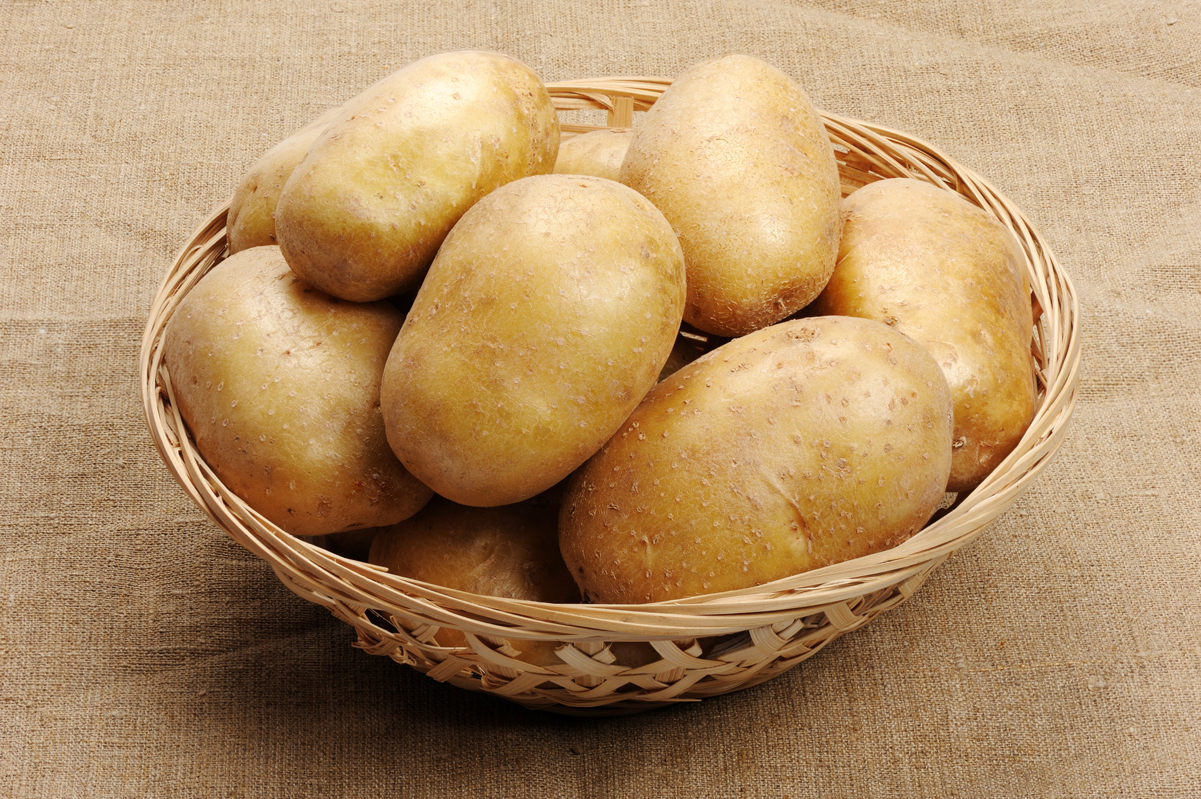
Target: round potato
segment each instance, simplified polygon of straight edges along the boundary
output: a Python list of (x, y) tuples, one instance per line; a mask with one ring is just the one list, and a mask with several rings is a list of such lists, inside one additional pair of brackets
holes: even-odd
[(739, 336), (783, 319), (815, 299), (833, 270), (838, 247), (841, 188), (834, 152), (821, 120), (798, 83), (777, 69), (749, 56), (731, 55), (697, 64), (681, 74), (648, 111), (634, 135), (621, 170), (621, 182), (640, 192), (660, 208), (679, 236), (688, 269), (688, 302), (684, 320), (702, 330), (724, 336)]
[(632, 129), (613, 128), (588, 132), (562, 141), (559, 150), (554, 170), (558, 174), (589, 175), (614, 180), (619, 180), (621, 166), (633, 136)]
[(613, 181), (584, 176), (548, 175), (523, 179), (496, 190), (471, 209), (448, 236), (415, 299), (387, 362), (380, 396), (389, 440), (405, 467), (440, 494), (464, 505), (489, 506), (513, 503), (532, 496), (559, 482), (602, 446), (655, 383), (679, 330), (685, 292), (683, 258), (667, 220), (644, 197)]
[(950, 391), (936, 361), (916, 343), (881, 323), (841, 316), (783, 322), (724, 344), (658, 384), (612, 439), (572, 477), (567, 486), (560, 518), (560, 543), (566, 563), (588, 600), (609, 603), (642, 603), (750, 587), (894, 546), (921, 528), (941, 502), (950, 466), (952, 413)]
[(942, 366), (956, 402), (954, 452), (948, 489), (957, 492), (974, 489), (1017, 445), (1034, 416), (1036, 395), (1031, 353), (1033, 320), (1029, 281), (1020, 247), (1010, 233), (989, 214), (957, 195), (918, 180), (894, 179), (875, 182), (851, 194), (845, 201), (845, 223), (838, 265), (826, 288), (812, 307), (814, 313), (863, 317), (887, 323), (925, 346)]
[(252, 164), (236, 186), (227, 216), (229, 248), (231, 254), (254, 247), (278, 245), (275, 229), (275, 210), (284, 185), (294, 169), (303, 159), (312, 145), (340, 111), (335, 107), (326, 111), (306, 126), (273, 147)]
[(504, 55), (480, 52), (458, 52), (432, 56), (410, 64), (345, 104), (285, 184), (275, 215), (280, 247), (293, 270), (316, 288), (345, 300), (375, 301), (417, 286), (449, 230), (468, 208), (497, 187), (526, 176), (551, 172), (560, 140), (557, 115), (544, 85), (525, 65)]
[(169, 371), (176, 404), (202, 456), (229, 489), (273, 523), (292, 534), (313, 536), (396, 523), (414, 514), (433, 493), (405, 470), (388, 446), (379, 407), (380, 381), (387, 355), (404, 316), (387, 303), (358, 304), (341, 301), (308, 287), (289, 270), (277, 247), (258, 247), (233, 255), (208, 272), (181, 302), (164, 333), (164, 359)]

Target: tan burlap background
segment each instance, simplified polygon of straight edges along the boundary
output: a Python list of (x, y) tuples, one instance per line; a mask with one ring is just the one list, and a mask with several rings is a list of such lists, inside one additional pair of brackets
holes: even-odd
[[(818, 1), (464, 0), (443, 3), (276, 0), (5, 0), (0, 5), (0, 564), (0, 797), (793, 797), (1201, 797), (1201, 207), (1201, 4), (1147, 0)], [(822, 108), (915, 133), (988, 176), (1040, 226), (1081, 291), (1085, 345), (1080, 405), (1062, 454), (1011, 512), (938, 572), (914, 599), (765, 686), (691, 706), (609, 720), (566, 720), (460, 691), (351, 648), (352, 630), (281, 587), (267, 568), (217, 530), (168, 476), (143, 426), (134, 371), (146, 311), (177, 247), (259, 153), (321, 111), (413, 58), (464, 47), (504, 50), (551, 80), (618, 74), (673, 75), (697, 59), (734, 50), (765, 57), (798, 78)]]

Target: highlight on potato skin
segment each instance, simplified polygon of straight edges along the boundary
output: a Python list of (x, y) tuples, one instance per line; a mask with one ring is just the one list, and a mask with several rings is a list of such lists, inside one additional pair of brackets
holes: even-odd
[(163, 358), (171, 377), (175, 402), (199, 452), (226, 487), (277, 526), (296, 535), (314, 536), (395, 523), (417, 512), (433, 493), (406, 471), (388, 446), (378, 403), (380, 380), (389, 349), (404, 317), (388, 303), (357, 304), (338, 300), (309, 287), (289, 270), (277, 247), (257, 247), (232, 255), (209, 271), (181, 302), (164, 333)]
[(750, 587), (894, 546), (922, 528), (942, 500), (951, 463), (952, 408), (950, 390), (935, 360), (916, 343), (882, 323), (841, 316), (783, 322), (729, 342), (659, 383), (611, 440), (568, 481), (560, 517), (560, 547), (573, 576), (592, 602), (645, 603)]
[(869, 184), (848, 196), (844, 203), (844, 225), (838, 264), (824, 291), (809, 309), (812, 313), (854, 316), (882, 321), (919, 342), (931, 352), (947, 376), (955, 401), (955, 444), (948, 491), (972, 491), (1016, 447), (1032, 421), (1036, 408), (1036, 385), (1031, 348), (1034, 324), (1029, 280), (1022, 251), (1014, 238), (995, 218), (958, 195), (925, 182), (911, 179), (888, 179)]

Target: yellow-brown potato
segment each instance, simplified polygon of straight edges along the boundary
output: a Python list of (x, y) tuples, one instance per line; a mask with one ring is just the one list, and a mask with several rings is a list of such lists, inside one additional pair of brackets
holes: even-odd
[(613, 128), (588, 132), (562, 141), (559, 150), (554, 170), (558, 174), (589, 175), (614, 180), (619, 180), (621, 166), (633, 135), (631, 129)]
[(798, 83), (777, 69), (749, 56), (731, 55), (697, 64), (680, 75), (647, 113), (634, 135), (621, 170), (621, 181), (650, 199), (665, 214), (679, 237), (688, 269), (688, 303), (684, 320), (703, 331), (737, 337), (783, 319), (809, 303), (820, 292), (833, 269), (838, 246), (841, 189), (834, 152), (820, 118)]
[(326, 111), (310, 123), (270, 149), (251, 165), (236, 186), (227, 217), (227, 226), (230, 254), (236, 253), (252, 247), (278, 245), (275, 230), (275, 212), (279, 197), (285, 183), (312, 145), (338, 113), (339, 109), (335, 107)]
[(369, 560), (395, 574), (451, 588), (490, 596), (558, 603), (580, 602), (580, 593), (562, 561), (557, 542), (558, 505), (530, 500), (516, 504), (490, 508), (466, 507), (436, 496), (424, 509), (411, 518), (381, 530), (372, 541)]
[(1034, 416), (1036, 393), (1031, 359), (1032, 307), (1024, 258), (1014, 237), (990, 215), (957, 195), (918, 180), (894, 179), (875, 182), (851, 194), (845, 201), (845, 223), (838, 265), (825, 291), (812, 307), (814, 313), (859, 316), (887, 323), (924, 345), (941, 365), (955, 398), (954, 454), (948, 489), (955, 492), (972, 490), (1015, 448)]
[(536, 75), (520, 62), (501, 54), (467, 51), (431, 56), (408, 65), (345, 104), (285, 184), (275, 215), (279, 244), (291, 268), (313, 286), (341, 298), (358, 301), (378, 300), (417, 286), (449, 230), (468, 208), (497, 187), (529, 175), (549, 173), (553, 169), (559, 142), (558, 120), (546, 89)]
[(587, 598), (600, 603), (642, 603), (749, 587), (893, 546), (920, 529), (941, 502), (950, 466), (952, 415), (950, 391), (938, 365), (922, 347), (882, 323), (843, 316), (782, 322), (724, 344), (657, 385), (604, 448), (570, 478), (560, 518), (560, 542), (565, 561)]
[(357, 304), (338, 300), (308, 287), (289, 270), (277, 247), (258, 247), (233, 255), (208, 272), (181, 302), (164, 333), (164, 353), (176, 404), (202, 456), (229, 489), (269, 520), (292, 534), (312, 536), (395, 523), (417, 512), (433, 493), (404, 470), (387, 445), (379, 404), (379, 385), (387, 354), (404, 317), (388, 303)]
[[(525, 502), (492, 508), (467, 507), (436, 496), (423, 510), (410, 519), (380, 531), (371, 544), (369, 562), (389, 568), (390, 573), (441, 586), (484, 595), (554, 603), (579, 603), (581, 596), (560, 555), (557, 534), (558, 503), (541, 495)], [(506, 638), (517, 652), (509, 656), (541, 666), (563, 664), (555, 653), (560, 642)], [(614, 643), (611, 649), (622, 665), (633, 668), (657, 660), (657, 655), (649, 645), (641, 643)], [(467, 639), (459, 630), (444, 628), (437, 633), (438, 645), (448, 647), (468, 647)]]
[(496, 190), (471, 209), (448, 236), (419, 291), (387, 362), (381, 393), (388, 439), (406, 467), (436, 492), (464, 505), (482, 506), (505, 505), (530, 497), (559, 482), (602, 446), (655, 383), (679, 330), (685, 292), (683, 258), (671, 227), (649, 201), (619, 183), (586, 176), (548, 175), (523, 179)]

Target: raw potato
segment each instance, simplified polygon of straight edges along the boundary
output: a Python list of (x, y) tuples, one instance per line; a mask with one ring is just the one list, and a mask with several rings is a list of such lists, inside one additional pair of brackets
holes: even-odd
[(702, 330), (725, 336), (740, 336), (785, 318), (816, 298), (833, 269), (838, 247), (841, 188), (835, 156), (822, 122), (798, 83), (773, 67), (748, 56), (731, 55), (698, 64), (683, 72), (651, 108), (637, 128), (621, 170), (621, 181), (650, 199), (668, 218), (680, 239), (688, 268), (688, 303), (684, 320)]
[[(471, 508), (436, 497), (422, 511), (410, 519), (380, 531), (371, 544), (369, 562), (389, 568), (390, 573), (441, 586), (484, 595), (554, 603), (579, 603), (581, 596), (560, 555), (557, 536), (558, 500), (543, 494), (525, 502), (493, 508)], [(562, 665), (555, 652), (560, 642), (505, 638), (516, 651), (507, 654), (519, 660), (541, 666)], [(616, 642), (609, 647), (621, 665), (634, 668), (660, 659), (650, 644)], [(462, 648), (469, 646), (463, 632), (445, 627), (436, 634), (440, 646)]]
[[(275, 213), (280, 195), (287, 180), (319, 137), (342, 112), (341, 105), (327, 110), (307, 125), (272, 148), (251, 165), (236, 187), (227, 217), (227, 225), (230, 254), (258, 246), (279, 245), (275, 230)], [(377, 82), (360, 94), (366, 94), (379, 86)]]
[(952, 415), (950, 391), (936, 361), (918, 344), (879, 322), (841, 317), (786, 321), (725, 344), (658, 384), (612, 439), (568, 482), (560, 519), (560, 544), (567, 564), (588, 600), (607, 603), (642, 603), (745, 588), (892, 547), (919, 530), (941, 502), (950, 466)]
[(433, 493), (405, 471), (387, 444), (378, 402), (380, 380), (386, 357), (404, 317), (386, 302), (363, 305), (340, 301), (308, 287), (289, 270), (277, 247), (258, 247), (233, 255), (207, 273), (181, 302), (164, 334), (164, 354), (176, 403), (201, 455), (228, 488), (280, 528), (297, 535), (321, 535), (357, 528), (392, 524), (413, 515)]
[(558, 504), (532, 500), (493, 508), (468, 507), (436, 496), (418, 515), (380, 531), (371, 543), (370, 563), (388, 567), (390, 572), (429, 583), (485, 595), (517, 599), (563, 603), (580, 602), (579, 591), (563, 563), (557, 544)]
[(558, 174), (590, 175), (615, 181), (619, 179), (621, 166), (633, 136), (632, 129), (613, 128), (588, 132), (562, 141), (559, 150), (554, 170)]
[(279, 244), (275, 233), (275, 212), (279, 197), (285, 183), (312, 145), (339, 112), (339, 108), (331, 108), (310, 123), (269, 150), (249, 167), (235, 189), (227, 217), (229, 248), (231, 254), (254, 247)]
[(559, 142), (558, 120), (546, 89), (534, 73), (514, 59), (496, 53), (458, 52), (428, 57), (407, 66), (347, 103), (285, 184), (276, 212), (277, 237), (290, 267), (313, 286), (341, 298), (358, 301), (378, 300), (417, 286), (450, 228), (477, 200), (506, 183), (530, 175), (549, 173), (553, 169)]
[(845, 224), (839, 263), (827, 287), (813, 307), (815, 313), (857, 316), (886, 322), (925, 346), (942, 366), (955, 400), (955, 439), (949, 490), (959, 492), (974, 489), (1017, 445), (1033, 418), (1037, 396), (1031, 356), (1033, 316), (1024, 258), (1014, 237), (990, 215), (957, 195), (919, 180), (895, 179), (875, 182), (851, 194), (845, 202)]
[(465, 505), (492, 506), (521, 501), (559, 482), (597, 450), (618, 428), (656, 381), (679, 329), (685, 294), (683, 257), (669, 225), (649, 201), (619, 183), (586, 176), (547, 175), (519, 180), (492, 193), (469, 211), (447, 238), (420, 289), (387, 363), (381, 394), (389, 441), (405, 466), (439, 494)]

